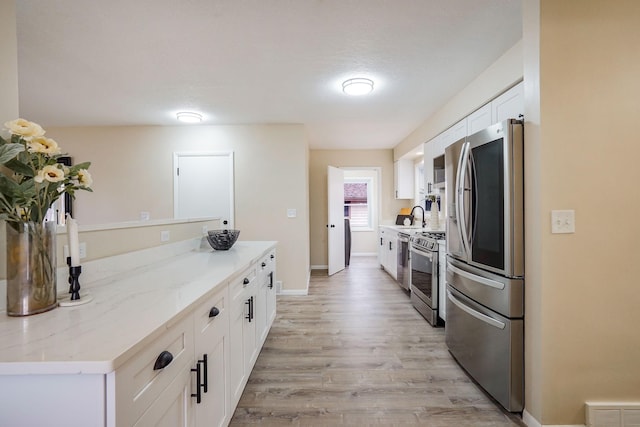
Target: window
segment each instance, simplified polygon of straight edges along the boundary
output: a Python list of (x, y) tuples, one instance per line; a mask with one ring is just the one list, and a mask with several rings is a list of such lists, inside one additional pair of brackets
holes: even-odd
[(371, 196), (372, 186), (372, 178), (345, 178), (344, 187), (344, 212), (345, 218), (350, 218), (351, 230), (372, 230)]

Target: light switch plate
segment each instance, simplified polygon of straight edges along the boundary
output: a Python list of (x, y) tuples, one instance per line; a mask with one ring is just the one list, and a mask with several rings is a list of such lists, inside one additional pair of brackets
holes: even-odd
[(295, 209), (287, 209), (287, 217), (290, 218), (295, 218), (297, 215), (297, 210)]
[(553, 234), (570, 233), (575, 233), (575, 210), (551, 210), (551, 230)]

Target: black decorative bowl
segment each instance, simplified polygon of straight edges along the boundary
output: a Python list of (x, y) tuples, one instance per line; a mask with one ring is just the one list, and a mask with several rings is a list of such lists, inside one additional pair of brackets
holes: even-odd
[(227, 229), (224, 230), (212, 230), (208, 231), (207, 236), (207, 240), (213, 249), (218, 250), (228, 250), (231, 248), (238, 238), (241, 230)]

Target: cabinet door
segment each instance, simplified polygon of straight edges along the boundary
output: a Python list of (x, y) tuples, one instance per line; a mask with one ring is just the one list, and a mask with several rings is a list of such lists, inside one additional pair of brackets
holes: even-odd
[(437, 143), (437, 137), (425, 143), (424, 142), (423, 151), (424, 155), (423, 159), (424, 165), (424, 187), (425, 195), (431, 194), (433, 191), (433, 161), (435, 150), (435, 146)]
[(258, 279), (256, 297), (254, 304), (257, 346), (259, 346), (263, 343), (268, 331), (267, 324), (267, 305), (268, 293), (269, 265), (269, 260), (267, 255), (258, 262)]
[(193, 366), (194, 356), (194, 331), (193, 316), (189, 315), (171, 326), (147, 345), (115, 371), (115, 392), (116, 422), (118, 426), (131, 425), (142, 416), (172, 382), (176, 376), (181, 375), (185, 366), (189, 369)]
[(206, 360), (207, 369), (201, 372), (207, 388), (201, 388), (202, 397), (200, 403), (195, 405), (195, 417), (197, 426), (222, 426), (227, 424), (231, 416), (229, 377), (229, 321), (228, 298), (228, 287), (224, 286), (195, 310), (195, 341), (196, 345), (195, 356), (197, 360)]
[(400, 159), (394, 163), (395, 199), (414, 199), (414, 173), (413, 160), (409, 159)]
[(268, 265), (266, 276), (267, 298), (266, 304), (267, 324), (267, 330), (265, 334), (265, 338), (276, 316), (276, 304), (277, 300), (276, 295), (276, 254), (274, 249), (269, 255), (267, 263)]
[(186, 365), (175, 379), (170, 383), (142, 416), (133, 425), (136, 427), (193, 427), (193, 407), (196, 399), (191, 397), (191, 379), (192, 375), (190, 366)]
[(498, 97), (491, 102), (492, 108), (492, 115), (493, 123), (497, 123), (510, 118), (515, 118), (517, 119), (524, 115), (524, 84), (521, 82)]
[(252, 366), (249, 362), (256, 348), (255, 340), (255, 322), (249, 322), (250, 302), (256, 279), (256, 269), (255, 265), (231, 281), (229, 286), (230, 310), (229, 345), (229, 381), (231, 393), (231, 408), (235, 407), (241, 396)]
[(446, 134), (446, 138), (443, 139), (441, 149), (442, 154), (444, 154), (445, 149), (450, 145), (459, 140), (467, 136), (467, 119), (465, 118), (460, 121), (447, 130)]
[(387, 249), (387, 270), (390, 275), (395, 279), (397, 279), (397, 233), (393, 232), (389, 232), (388, 238)]
[(381, 227), (379, 228), (378, 241), (378, 262), (381, 267), (384, 268), (385, 260), (385, 249), (384, 243), (385, 237), (385, 233), (384, 229)]
[(467, 135), (470, 135), (474, 133), (484, 129), (489, 126), (493, 123), (492, 118), (492, 110), (491, 105), (492, 104), (488, 103), (471, 114), (467, 118)]

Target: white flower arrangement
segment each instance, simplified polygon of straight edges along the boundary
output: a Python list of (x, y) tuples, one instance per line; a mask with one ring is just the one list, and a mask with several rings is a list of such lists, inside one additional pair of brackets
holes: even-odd
[(44, 136), (45, 132), (41, 125), (22, 119), (17, 119), (3, 124), (11, 136), (7, 139), (0, 137), (0, 198), (0, 219), (17, 228), (20, 223), (29, 222), (42, 224), (49, 208), (62, 194), (67, 193), (74, 198), (76, 190), (91, 191), (92, 179), (88, 171), (90, 161), (67, 167), (57, 161), (64, 155), (55, 140)]

